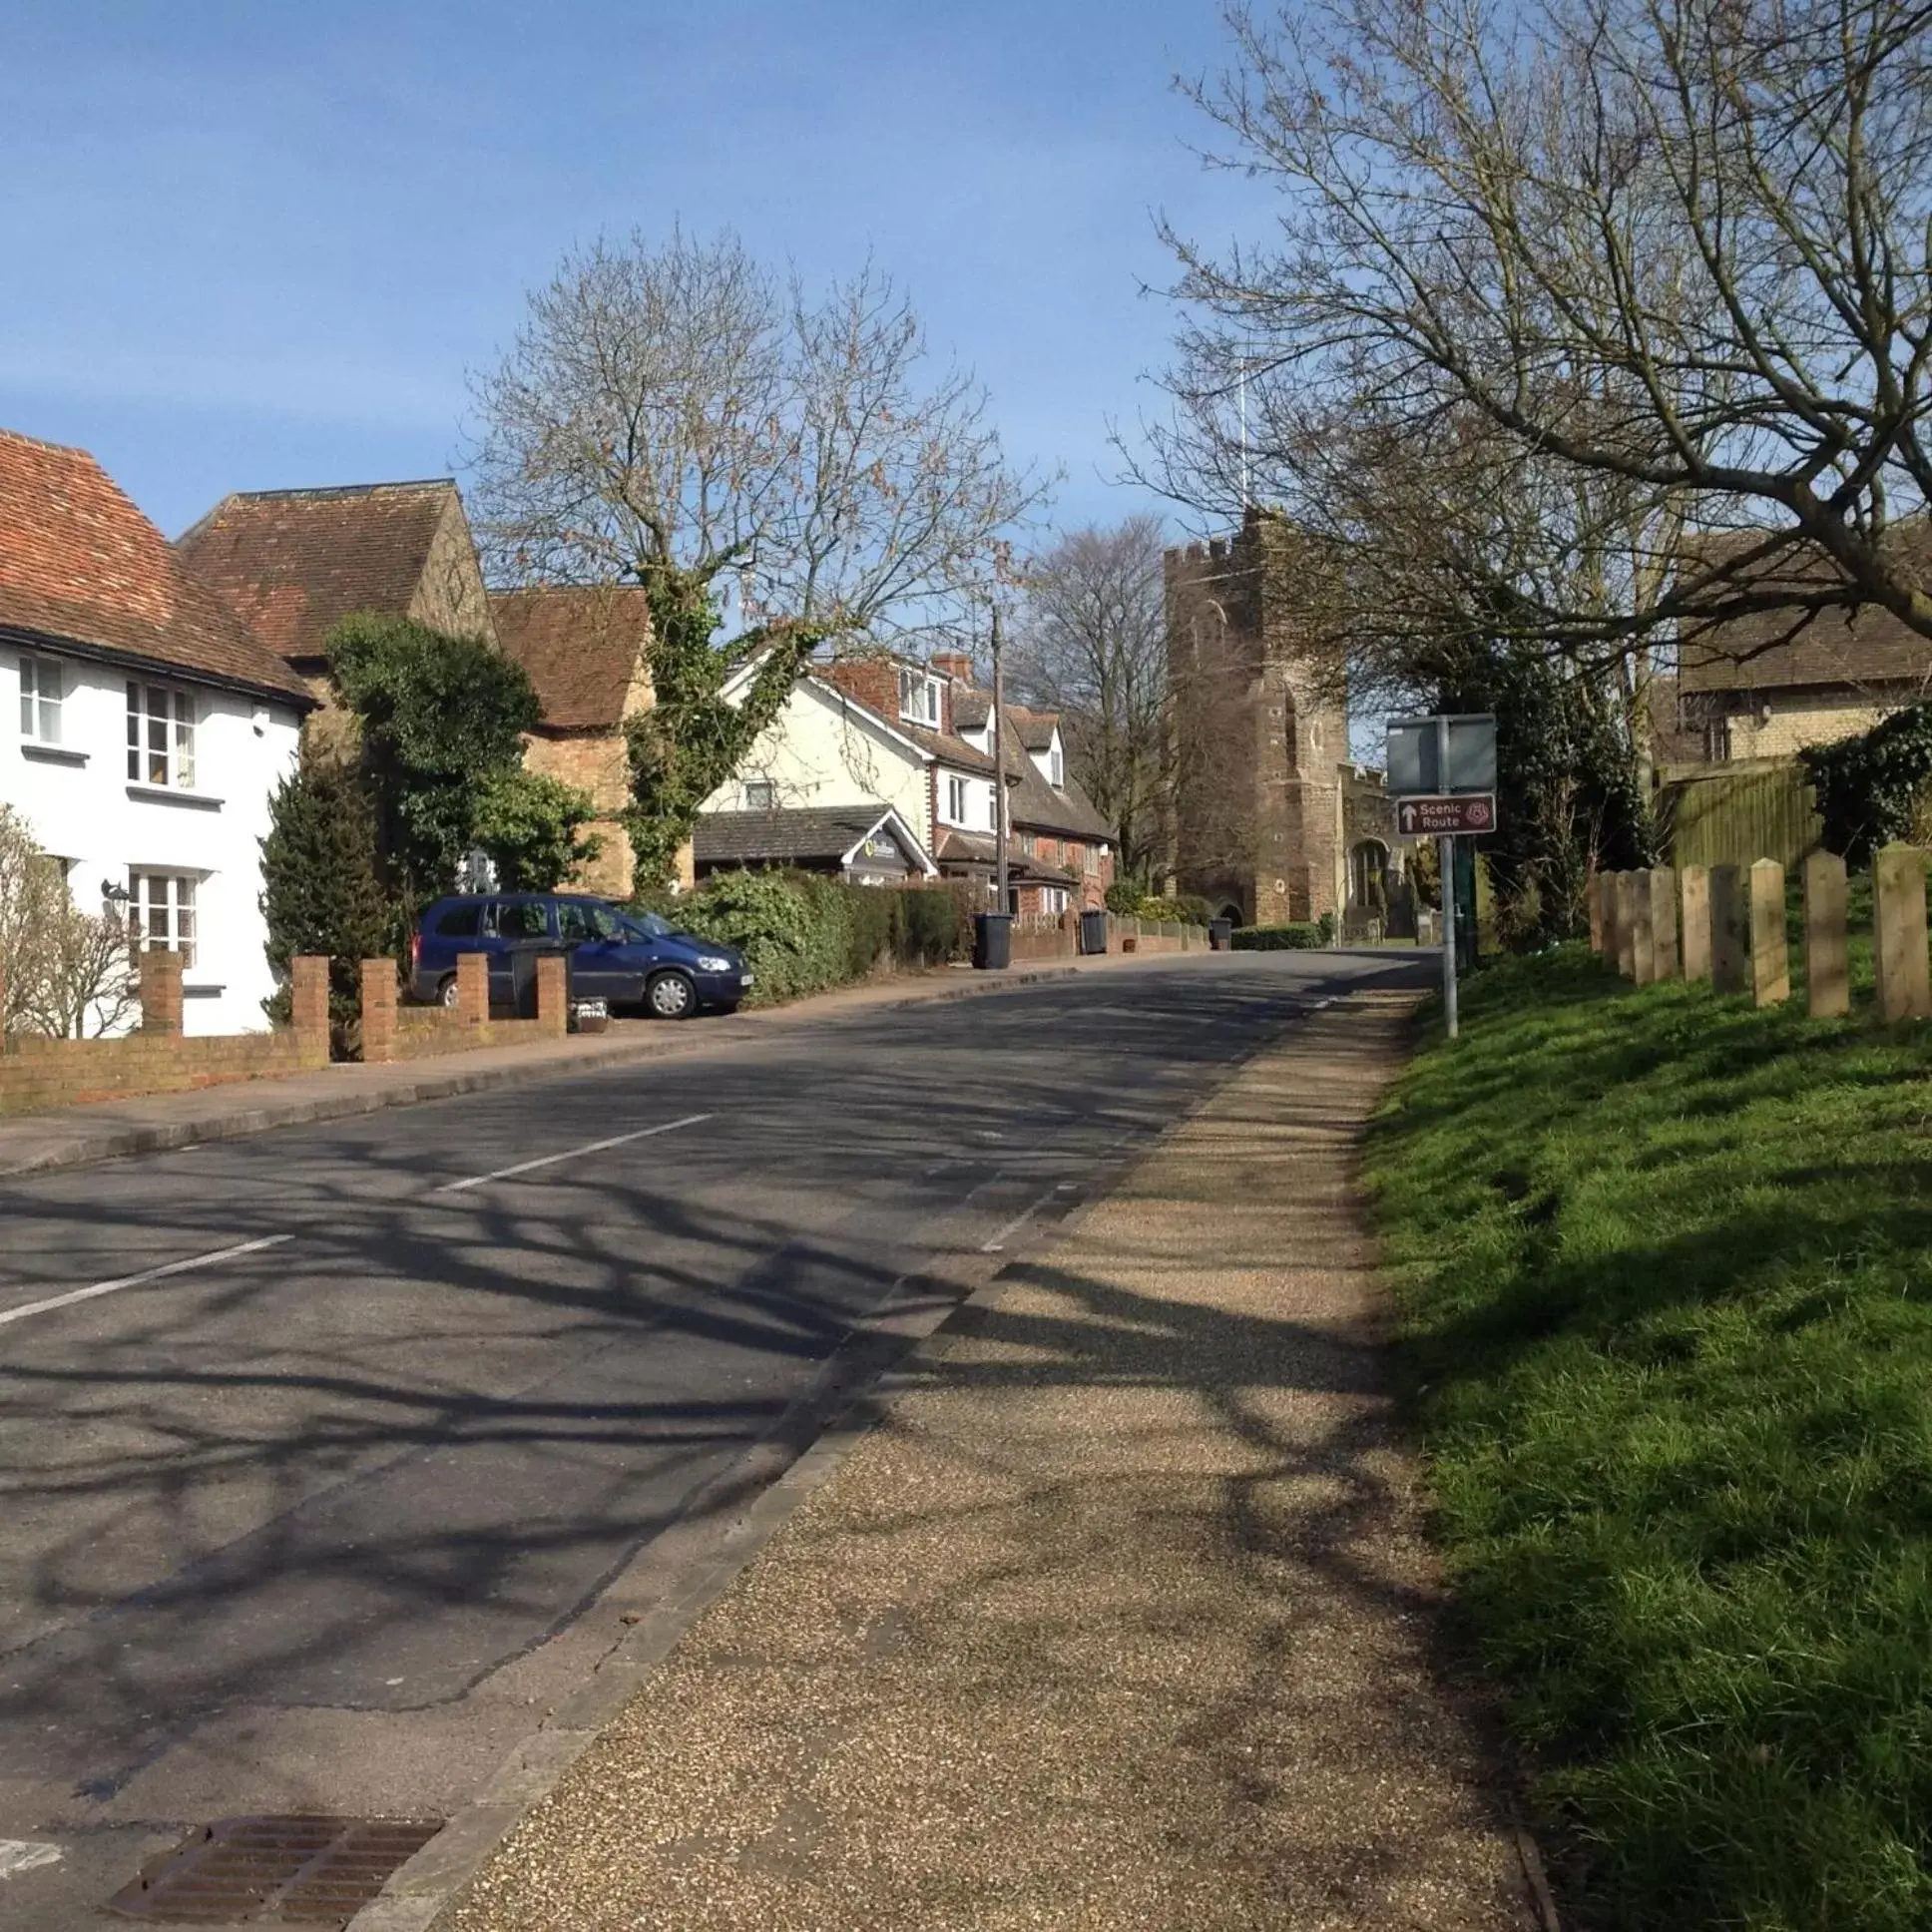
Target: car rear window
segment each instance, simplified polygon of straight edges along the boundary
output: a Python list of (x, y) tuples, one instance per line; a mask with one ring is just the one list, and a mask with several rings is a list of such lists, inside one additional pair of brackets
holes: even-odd
[(478, 902), (454, 907), (442, 915), (436, 926), (437, 936), (457, 938), (477, 936), (480, 926), (482, 907)]

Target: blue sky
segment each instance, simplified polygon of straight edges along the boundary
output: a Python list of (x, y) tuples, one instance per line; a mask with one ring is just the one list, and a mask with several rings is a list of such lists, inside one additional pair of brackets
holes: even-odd
[(0, 257), (10, 265), (0, 311), (0, 424), (92, 449), (161, 527), (173, 536), (228, 490), (442, 474), (460, 453), (466, 370), (490, 362), (565, 247), (604, 231), (734, 228), (758, 254), (820, 280), (873, 257), (912, 292), (936, 345), (977, 367), (1014, 456), (1068, 471), (1053, 514), (1061, 525), (1118, 518), (1148, 501), (1103, 479), (1118, 470), (1106, 429), (1160, 405), (1141, 377), (1164, 362), (1172, 314), (1138, 287), (1167, 273), (1153, 212), (1213, 238), (1259, 232), (1265, 207), (1245, 183), (1205, 172), (1188, 147), (1205, 132), (1169, 80), (1220, 61), (1219, 0), (1006, 0), (936, 9), (870, 0), (503, 4), (288, 5), (285, 0), (11, 0), (0, 62)]

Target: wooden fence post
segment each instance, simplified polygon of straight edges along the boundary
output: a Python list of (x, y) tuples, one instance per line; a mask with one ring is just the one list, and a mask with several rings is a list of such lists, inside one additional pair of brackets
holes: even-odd
[(1680, 944), (1675, 872), (1670, 866), (1651, 868), (1648, 874), (1650, 919), (1654, 962), (1654, 978), (1659, 981), (1676, 980), (1680, 973)]
[(1749, 911), (1743, 876), (1737, 865), (1722, 865), (1709, 868), (1711, 971), (1714, 990), (1720, 994), (1742, 993), (1749, 988)]
[(1638, 987), (1648, 987), (1657, 979), (1653, 901), (1650, 873), (1644, 869), (1627, 874), (1631, 882), (1633, 981)]
[(1690, 983), (1708, 981), (1711, 975), (1711, 912), (1708, 868), (1692, 865), (1681, 869), (1682, 905), (1681, 954), (1683, 977)]
[(1636, 873), (1621, 870), (1615, 877), (1616, 917), (1618, 946), (1617, 965), (1621, 974), (1634, 982), (1637, 974), (1636, 930), (1637, 914)]
[(1751, 988), (1756, 1006), (1783, 1004), (1790, 995), (1789, 954), (1785, 907), (1785, 872), (1781, 862), (1763, 857), (1749, 867)]
[(1925, 854), (1920, 848), (1892, 842), (1873, 854), (1874, 956), (1877, 1003), (1880, 1018), (1887, 1023), (1932, 1016), (1932, 987), (1928, 987)]
[(1839, 855), (1817, 850), (1806, 859), (1803, 874), (1805, 952), (1808, 1010), (1813, 1018), (1841, 1017), (1849, 1012), (1847, 922), (1848, 885), (1845, 861)]
[(1589, 944), (1594, 955), (1602, 956), (1605, 948), (1606, 913), (1604, 887), (1607, 875), (1600, 871), (1593, 871), (1589, 877), (1586, 896), (1589, 928)]

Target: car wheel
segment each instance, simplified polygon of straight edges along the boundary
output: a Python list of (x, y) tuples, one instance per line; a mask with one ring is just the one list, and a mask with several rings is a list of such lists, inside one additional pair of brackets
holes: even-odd
[(649, 981), (646, 991), (647, 1008), (655, 1019), (682, 1020), (690, 1017), (697, 1009), (697, 991), (694, 982), (682, 972), (668, 971), (656, 975)]
[(455, 1010), (460, 1004), (459, 982), (457, 976), (451, 975), (440, 981), (437, 990), (437, 1003), (447, 1009)]

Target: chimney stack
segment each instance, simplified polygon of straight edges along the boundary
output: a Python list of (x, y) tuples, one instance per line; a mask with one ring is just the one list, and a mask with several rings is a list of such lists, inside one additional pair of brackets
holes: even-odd
[(966, 652), (933, 653), (929, 661), (933, 672), (970, 688), (974, 683), (974, 666), (972, 657)]

